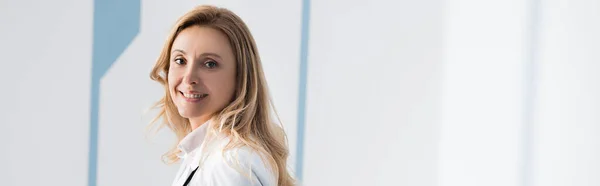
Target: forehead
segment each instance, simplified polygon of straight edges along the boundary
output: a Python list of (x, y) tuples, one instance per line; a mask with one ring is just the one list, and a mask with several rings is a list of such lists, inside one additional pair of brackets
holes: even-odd
[(215, 53), (221, 55), (233, 55), (229, 41), (226, 35), (220, 31), (216, 29), (210, 27), (200, 26), (190, 26), (179, 33), (175, 39), (171, 48), (171, 52), (175, 50), (182, 50), (189, 54), (201, 55), (203, 53)]

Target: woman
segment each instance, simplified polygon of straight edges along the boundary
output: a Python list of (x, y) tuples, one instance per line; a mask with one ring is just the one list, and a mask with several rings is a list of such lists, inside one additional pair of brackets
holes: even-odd
[(256, 45), (253, 38), (244, 22), (236, 15), (227, 9), (210, 6), (199, 6), (181, 17), (172, 30), (151, 73), (151, 79), (159, 82), (165, 87), (165, 95), (155, 106), (161, 110), (154, 121), (163, 118), (159, 127), (167, 126), (175, 133), (178, 139), (177, 145), (163, 156), (171, 163), (182, 160), (182, 164), (172, 185), (232, 186), (237, 185), (276, 185), (285, 186), (294, 184), (286, 165), (288, 152), (285, 135), (280, 127), (274, 124), (269, 95)]

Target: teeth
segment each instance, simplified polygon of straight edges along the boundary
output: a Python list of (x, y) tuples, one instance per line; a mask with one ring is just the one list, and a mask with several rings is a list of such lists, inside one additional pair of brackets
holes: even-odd
[(183, 93), (184, 97), (189, 98), (203, 98), (207, 96), (207, 94), (193, 94)]

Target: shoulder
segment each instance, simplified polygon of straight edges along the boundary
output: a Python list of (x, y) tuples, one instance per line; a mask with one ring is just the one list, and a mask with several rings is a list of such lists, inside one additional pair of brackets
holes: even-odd
[(215, 185), (277, 185), (277, 179), (275, 175), (276, 170), (272, 170), (268, 162), (263, 158), (259, 152), (247, 146), (242, 146), (224, 150), (224, 148), (229, 141), (229, 139), (219, 142), (218, 148), (215, 148), (205, 165), (207, 169), (210, 169), (210, 173)]

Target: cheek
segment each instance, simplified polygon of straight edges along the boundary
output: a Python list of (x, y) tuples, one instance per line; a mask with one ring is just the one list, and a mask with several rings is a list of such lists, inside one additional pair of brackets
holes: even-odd
[(223, 84), (227, 87), (225, 88), (228, 96), (227, 97), (230, 101), (233, 96), (234, 96), (236, 87), (236, 81), (235, 70), (233, 73), (232, 71), (227, 80), (228, 81)]
[(177, 81), (178, 81), (176, 76), (175, 75), (177, 74), (170, 72), (172, 73), (168, 73), (167, 78), (167, 86), (169, 89), (169, 94), (170, 92), (171, 96), (175, 96), (171, 94), (175, 93), (174, 92), (175, 86), (177, 85)]
[(236, 83), (235, 82), (235, 75), (227, 74), (223, 74), (220, 78), (214, 79), (217, 81), (212, 81), (212, 83), (216, 89), (217, 90), (213, 93), (217, 93), (219, 98), (219, 102), (224, 102), (229, 103), (234, 95)]

